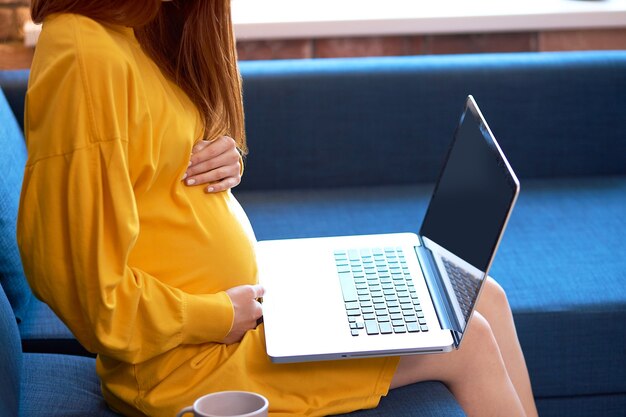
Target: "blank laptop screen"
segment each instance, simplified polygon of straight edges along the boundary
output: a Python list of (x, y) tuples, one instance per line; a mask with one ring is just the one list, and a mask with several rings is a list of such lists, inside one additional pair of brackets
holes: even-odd
[(477, 111), (472, 109), (469, 102), (463, 114), (438, 182), (422, 225), (420, 233), (480, 270), (486, 272), (517, 191), (517, 181), (508, 170), (506, 164), (489, 132)]

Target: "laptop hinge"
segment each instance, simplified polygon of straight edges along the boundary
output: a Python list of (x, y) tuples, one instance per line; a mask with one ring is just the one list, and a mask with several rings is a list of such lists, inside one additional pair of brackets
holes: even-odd
[(462, 329), (456, 317), (452, 303), (435, 262), (431, 251), (422, 245), (414, 248), (417, 256), (431, 296), (432, 301), (438, 317), (442, 329), (447, 329), (451, 331), (456, 347), (458, 346)]

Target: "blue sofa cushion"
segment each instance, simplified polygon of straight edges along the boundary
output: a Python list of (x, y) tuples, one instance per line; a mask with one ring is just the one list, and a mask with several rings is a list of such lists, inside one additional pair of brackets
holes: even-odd
[[(526, 356), (535, 394), (539, 397), (608, 394), (626, 392), (626, 367), (615, 365), (626, 363), (626, 350), (622, 347), (626, 336), (626, 256), (626, 177), (607, 178), (522, 181), (522, 190), (491, 272), (507, 291), (516, 320), (520, 340)], [(259, 240), (282, 238), (399, 232), (418, 232), (431, 192), (431, 186), (379, 187), (323, 190), (235, 192), (248, 214)], [(599, 267), (593, 258), (605, 260)]]
[(60, 353), (84, 356), (95, 356), (87, 351), (75, 338), (69, 329), (55, 314), (46, 304), (35, 298), (30, 303), (28, 315), (18, 326), (22, 340), (22, 347), (24, 352)]
[(21, 410), (21, 417), (82, 417), (86, 416), (97, 417), (105, 417), (120, 416), (108, 408), (101, 394), (100, 383), (95, 370), (95, 360), (91, 358), (51, 354), (25, 354), (22, 383)]
[(623, 345), (626, 340), (626, 242), (626, 176), (582, 179), (565, 179), (522, 183), (522, 191), (492, 270), (492, 275), (498, 278), (510, 295), (518, 329), (536, 394), (542, 396), (566, 396), (626, 393), (626, 365), (626, 350)]
[(624, 416), (626, 408), (626, 394), (615, 394), (613, 395), (581, 396), (571, 397), (564, 397), (540, 399), (537, 400), (537, 407), (539, 416), (551, 416), (586, 417)]
[(437, 417), (444, 416), (448, 417), (459, 416), (465, 416), (465, 414), (448, 389), (441, 382), (423, 382), (388, 391), (388, 395), (381, 399), (378, 407), (374, 409), (362, 410), (351, 413), (340, 415), (344, 417)]
[(26, 162), (27, 154), (23, 136), (10, 107), (1, 90), (0, 93), (0, 150), (0, 165), (2, 169), (2, 175), (0, 175), (0, 283), (4, 289), (18, 321), (24, 320), (30, 302), (33, 296), (24, 275), (16, 238), (16, 224), (24, 167)]

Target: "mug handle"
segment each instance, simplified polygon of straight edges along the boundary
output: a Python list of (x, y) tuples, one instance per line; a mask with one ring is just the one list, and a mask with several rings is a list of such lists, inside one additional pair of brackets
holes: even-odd
[(182, 417), (184, 414), (189, 413), (194, 413), (193, 407), (191, 406), (184, 408), (177, 413), (176, 417)]

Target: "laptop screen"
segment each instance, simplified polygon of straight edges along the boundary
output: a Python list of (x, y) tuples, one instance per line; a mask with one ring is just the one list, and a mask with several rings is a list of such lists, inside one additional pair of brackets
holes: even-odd
[(431, 249), (446, 287), (458, 326), (452, 325), (459, 344), (477, 300), (483, 282), (489, 269), (519, 190), (519, 183), (480, 112), (473, 98), (469, 96), (432, 197), (420, 231), (425, 245)]
[(421, 235), (431, 240), (486, 274), (519, 188), (519, 184), (480, 113), (473, 100), (469, 97), (432, 197), (420, 231)]

